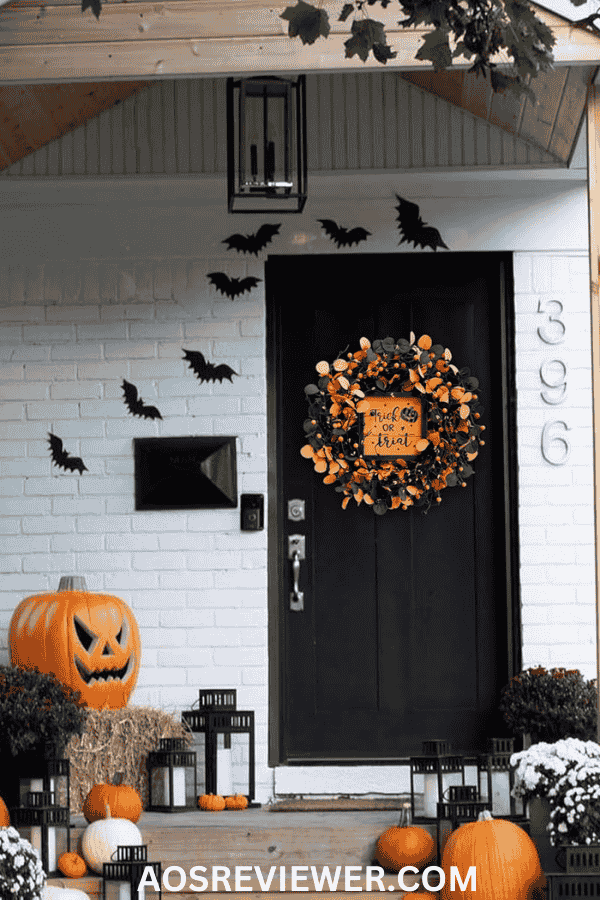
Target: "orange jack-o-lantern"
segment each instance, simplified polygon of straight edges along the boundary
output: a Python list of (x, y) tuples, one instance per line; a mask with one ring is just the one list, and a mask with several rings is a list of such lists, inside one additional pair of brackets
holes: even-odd
[(63, 585), (69, 582), (62, 578), (58, 592), (29, 597), (18, 605), (12, 617), (9, 629), (9, 642), (12, 665), (28, 668), (37, 667), (41, 672), (54, 674), (60, 682), (80, 692), (87, 707), (117, 709), (125, 706), (135, 686), (139, 670), (141, 652), (139, 631), (131, 609), (123, 600), (114, 596), (91, 593), (84, 590), (64, 590)]

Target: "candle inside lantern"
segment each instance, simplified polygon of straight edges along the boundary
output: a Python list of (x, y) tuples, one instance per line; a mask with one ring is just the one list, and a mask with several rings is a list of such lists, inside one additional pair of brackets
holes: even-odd
[(185, 768), (181, 767), (173, 767), (173, 796), (172, 801), (170, 795), (169, 768), (162, 768), (163, 782), (163, 795), (165, 805), (182, 806), (186, 806), (185, 775)]
[[(56, 839), (56, 828), (51, 826), (47, 828), (48, 872), (52, 872), (56, 870), (57, 866)], [(38, 852), (41, 859), (42, 857), (42, 830), (41, 826), (31, 826), (31, 844)]]
[(258, 172), (257, 149), (257, 144), (252, 144), (250, 148), (251, 172), (252, 180), (255, 181), (257, 177)]
[(131, 887), (129, 883), (125, 882), (119, 882), (119, 895), (118, 900), (131, 900)]
[(217, 794), (224, 796), (231, 796), (233, 792), (232, 765), (232, 753), (231, 749), (225, 748), (217, 748)]
[(510, 779), (508, 771), (494, 771), (492, 774), (492, 811), (495, 816), (510, 815), (511, 811), (510, 804)]
[(437, 804), (439, 800), (438, 785), (438, 777), (437, 773), (424, 773), (424, 816), (428, 818), (435, 818), (437, 814)]
[(266, 147), (265, 154), (265, 181), (268, 183), (274, 181), (275, 173), (275, 146), (273, 141), (269, 141)]

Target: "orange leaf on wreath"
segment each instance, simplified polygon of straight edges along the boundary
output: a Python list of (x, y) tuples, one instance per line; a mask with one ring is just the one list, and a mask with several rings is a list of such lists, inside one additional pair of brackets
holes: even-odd
[(420, 348), (424, 350), (429, 350), (432, 345), (432, 338), (428, 335), (422, 335), (419, 339), (417, 343)]
[(357, 412), (362, 413), (366, 412), (370, 409), (370, 405), (369, 401), (365, 399), (366, 400), (361, 400), (357, 403), (356, 408)]
[(401, 500), (399, 496), (393, 496), (391, 502), (391, 509), (397, 509), (401, 504)]
[(440, 442), (440, 436), (439, 432), (435, 431), (430, 431), (432, 432), (428, 432), (427, 437), (434, 447), (438, 446)]
[(365, 494), (364, 497), (364, 502), (368, 505), (372, 505), (374, 504), (374, 500), (372, 498), (369, 494)]
[(304, 458), (311, 459), (314, 457), (315, 452), (313, 448), (310, 444), (306, 444), (301, 448), (300, 453)]
[(459, 399), (463, 396), (465, 392), (463, 388), (461, 387), (454, 387), (451, 392), (451, 396), (455, 399)]
[(470, 407), (466, 404), (462, 404), (459, 408), (459, 414), (461, 419), (465, 419), (469, 417), (470, 411)]
[(408, 485), (406, 489), (408, 492), (414, 496), (418, 496), (419, 494), (419, 489), (412, 485)]
[(413, 384), (419, 381), (419, 377), (417, 373), (414, 369), (409, 369), (409, 379), (412, 384)]
[(334, 474), (328, 474), (323, 478), (323, 482), (326, 484), (332, 484), (336, 482), (338, 477)]
[(415, 445), (415, 448), (419, 453), (424, 451), (429, 445), (429, 440), (425, 439), (420, 439), (422, 440), (417, 441)]
[(342, 502), (342, 508), (345, 510), (350, 500), (350, 496), (345, 496)]
[(326, 472), (328, 468), (328, 464), (325, 460), (319, 459), (315, 464), (314, 468), (316, 472), (321, 473)]

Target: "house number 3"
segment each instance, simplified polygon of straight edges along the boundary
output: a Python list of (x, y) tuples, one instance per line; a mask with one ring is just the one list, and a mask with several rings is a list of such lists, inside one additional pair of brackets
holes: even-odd
[[(571, 429), (562, 419), (544, 423), (541, 439), (541, 450), (544, 461), (555, 466), (564, 465), (569, 457), (571, 449), (570, 443), (565, 432)], [(558, 405), (565, 400), (567, 389), (567, 366), (561, 359), (546, 360), (541, 364), (539, 372), (541, 382), (545, 387), (541, 392), (542, 400), (549, 405)], [(543, 343), (554, 345), (564, 342), (566, 326), (560, 317), (563, 311), (563, 304), (557, 300), (542, 300), (538, 304), (538, 312), (546, 315), (546, 321), (536, 330)], [(553, 304), (558, 308), (555, 314), (548, 308)]]

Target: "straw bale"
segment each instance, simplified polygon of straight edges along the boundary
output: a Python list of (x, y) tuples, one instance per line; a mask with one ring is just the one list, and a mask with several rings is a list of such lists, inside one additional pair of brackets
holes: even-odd
[(187, 737), (187, 744), (191, 743), (192, 736), (188, 729), (172, 714), (162, 710), (149, 707), (128, 706), (121, 709), (89, 709), (85, 730), (81, 736), (73, 736), (65, 752), (70, 761), (70, 806), (72, 815), (81, 813), (83, 804), (90, 789), (95, 783), (112, 783), (116, 773), (123, 773), (123, 783), (135, 787), (140, 794), (145, 809), (148, 801), (148, 782), (147, 757), (149, 752), (158, 749), (160, 739), (164, 737)]

